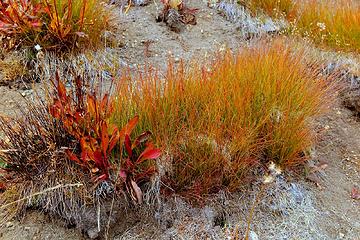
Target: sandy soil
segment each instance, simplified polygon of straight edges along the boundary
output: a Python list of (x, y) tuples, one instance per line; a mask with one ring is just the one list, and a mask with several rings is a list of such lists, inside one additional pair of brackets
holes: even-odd
[[(327, 167), (310, 177), (289, 175), (281, 178), (266, 190), (266, 195), (255, 209), (255, 214), (251, 228), (252, 239), (342, 239), (356, 240), (360, 238), (360, 202), (352, 199), (350, 193), (354, 186), (360, 187), (360, 121), (351, 111), (343, 107), (339, 101), (329, 112), (314, 124), (320, 136), (312, 154), (312, 162), (316, 164), (319, 162), (326, 163)], [(116, 53), (115, 57), (123, 61), (132, 68), (149, 63), (161, 69), (165, 69), (167, 56), (172, 56), (176, 59), (208, 58), (212, 53), (226, 48), (237, 49), (248, 43), (242, 39), (236, 26), (200, 1), (194, 1), (189, 5), (200, 9), (197, 15), (198, 24), (194, 26), (189, 25), (182, 33), (171, 32), (164, 23), (155, 23), (155, 17), (159, 10), (155, 3), (145, 7), (133, 7), (127, 16), (119, 13), (122, 23), (122, 32), (119, 37), (124, 45)], [(226, 196), (221, 194), (210, 201), (205, 208), (197, 208), (189, 206), (180, 199), (163, 200), (162, 209), (154, 211), (154, 217), (143, 217), (139, 214), (131, 221), (121, 221), (111, 234), (111, 239), (224, 239), (236, 235), (242, 235), (246, 227), (246, 218), (259, 189), (256, 185), (247, 192)], [(14, 220), (0, 230), (0, 239), (84, 239), (84, 235), (72, 226), (65, 226), (60, 220), (52, 219), (45, 214), (32, 211), (20, 221)], [(0, 86), (0, 114), (14, 116), (18, 111), (16, 106), (23, 103), (32, 97), (32, 93)], [(148, 48), (145, 42), (150, 42)]]

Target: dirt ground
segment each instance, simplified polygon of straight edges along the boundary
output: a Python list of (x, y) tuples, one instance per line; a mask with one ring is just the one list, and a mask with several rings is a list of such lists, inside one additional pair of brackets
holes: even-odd
[[(265, 191), (265, 195), (256, 207), (251, 227), (251, 239), (343, 239), (356, 240), (360, 239), (360, 202), (351, 198), (351, 190), (355, 187), (360, 188), (360, 119), (342, 105), (340, 99), (328, 113), (315, 121), (314, 128), (320, 135), (313, 150), (311, 163), (322, 163), (324, 167), (319, 171), (307, 177), (292, 174), (281, 177)], [(165, 69), (167, 58), (171, 55), (175, 60), (208, 59), (215, 51), (223, 51), (227, 47), (235, 51), (250, 42), (244, 40), (235, 23), (228, 21), (215, 10), (209, 8), (201, 1), (192, 1), (188, 6), (198, 8), (197, 25), (189, 25), (180, 33), (171, 32), (164, 23), (156, 23), (155, 18), (160, 9), (159, 1), (144, 7), (134, 7), (125, 15), (119, 12), (121, 20), (120, 33), (117, 37), (121, 45), (112, 56), (134, 69), (148, 63), (160, 69)], [(259, 187), (255, 184), (252, 190), (231, 195), (221, 194), (210, 200), (206, 207), (200, 208), (191, 207), (179, 199), (163, 200), (162, 207), (155, 212), (153, 217), (140, 217), (124, 223), (112, 232), (111, 239), (228, 239), (244, 234), (248, 214), (259, 191)], [(85, 239), (84, 234), (73, 226), (64, 226), (61, 220), (51, 218), (45, 214), (31, 211), (20, 221), (8, 222), (4, 228), (0, 230), (0, 239), (8, 240), (17, 239)], [(0, 115), (14, 116), (18, 113), (17, 106), (33, 98), (34, 92), (0, 86)]]

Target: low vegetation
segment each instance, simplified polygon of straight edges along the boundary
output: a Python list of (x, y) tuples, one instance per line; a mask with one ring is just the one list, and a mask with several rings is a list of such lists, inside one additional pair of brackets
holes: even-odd
[(360, 50), (360, 4), (352, 0), (330, 1), (320, 1), (310, 0), (304, 2), (299, 10), (298, 16), (294, 24), (296, 27), (295, 32), (299, 33), (303, 36), (308, 37), (321, 46), (337, 50), (359, 52)]
[(119, 86), (115, 112), (112, 119), (121, 126), (129, 116), (136, 114), (142, 116), (139, 125), (143, 129), (149, 129), (156, 133), (156, 143), (166, 148), (172, 159), (170, 175), (163, 179), (177, 192), (199, 195), (213, 193), (225, 188), (232, 191), (238, 189), (257, 167), (272, 161), (284, 168), (290, 168), (303, 163), (306, 158), (306, 151), (312, 144), (312, 134), (307, 121), (322, 111), (329, 102), (329, 82), (320, 77), (315, 65), (311, 69), (300, 52), (293, 54), (289, 48), (281, 42), (277, 41), (267, 46), (262, 44), (256, 47), (244, 49), (233, 55), (229, 52), (222, 56), (218, 56), (209, 68), (193, 63), (188, 71), (182, 63), (176, 67), (171, 61), (163, 80), (158, 74), (150, 69), (138, 77), (133, 77), (128, 74), (122, 78)]
[(0, 33), (6, 36), (6, 43), (3, 45), (7, 48), (15, 48), (19, 46), (34, 46), (38, 44), (43, 48), (52, 49), (62, 49), (66, 48), (69, 50), (90, 45), (94, 47), (99, 45), (103, 31), (109, 27), (111, 18), (111, 13), (102, 1), (98, 0), (80, 0), (76, 1), (70, 0), (6, 0), (0, 2)]
[[(108, 121), (113, 109), (112, 98), (106, 94), (102, 96), (94, 90), (85, 88), (84, 81), (79, 77), (75, 78), (73, 90), (67, 89), (62, 81), (56, 76), (55, 90), (51, 95), (48, 102), (41, 101), (37, 104), (31, 104), (24, 111), (21, 118), (13, 120), (0, 117), (0, 130), (3, 134), (0, 144), (0, 159), (4, 164), (3, 169), (4, 175), (0, 175), (0, 185), (7, 190), (1, 197), (2, 205), (1, 210), (8, 205), (8, 215), (21, 212), (27, 207), (40, 207), (51, 213), (56, 213), (71, 221), (79, 221), (84, 207), (96, 203), (95, 199), (102, 198), (121, 197), (125, 192), (133, 204), (142, 203), (142, 187), (156, 172), (154, 161), (162, 153), (150, 142), (151, 133), (147, 131), (132, 140), (132, 131), (138, 121), (138, 116), (133, 117), (120, 129)], [(68, 189), (68, 185), (78, 187), (73, 191)], [(29, 200), (27, 203), (18, 199)]]
[[(67, 74), (56, 74), (45, 93), (24, 107), (19, 118), (13, 120), (0, 115), (0, 209), (5, 211), (4, 221), (20, 214), (28, 207), (34, 207), (61, 216), (69, 222), (78, 224), (89, 209), (98, 211), (97, 229), (100, 229), (100, 211), (104, 210), (110, 219), (114, 203), (124, 202), (124, 196), (131, 205), (142, 204), (144, 192), (152, 187), (150, 194), (153, 199), (160, 194), (179, 194), (190, 200), (199, 200), (223, 190), (227, 192), (237, 191), (261, 176), (268, 182), (266, 178), (300, 166), (308, 159), (308, 151), (315, 141), (310, 122), (317, 116), (327, 110), (334, 97), (336, 87), (335, 74), (324, 74), (322, 62), (310, 61), (305, 51), (286, 42), (289, 38), (265, 38), (236, 51), (227, 50), (215, 55), (212, 61), (203, 63), (198, 58), (188, 63), (170, 59), (165, 72), (159, 72), (149, 65), (135, 73), (128, 69), (115, 69), (119, 65), (99, 58), (99, 69), (90, 69), (86, 55), (69, 64), (57, 57), (57, 53), (77, 51), (86, 48), (96, 48), (101, 45), (105, 31), (111, 28), (112, 12), (102, 0), (5, 0), (0, 2), (0, 44), (3, 48), (0, 60), (0, 86), (28, 74), (28, 61), (23, 61), (21, 53), (29, 53), (32, 59), (45, 68), (32, 74), (41, 76), (41, 71), (47, 72), (49, 78), (60, 69)], [(275, 18), (286, 18), (289, 23), (289, 33), (308, 38), (320, 46), (337, 50), (360, 52), (360, 5), (352, 0), (342, 0), (338, 2), (279, 0), (236, 1), (250, 10), (252, 14), (263, 13)], [(188, 8), (183, 1), (161, 0), (164, 7), (157, 20), (166, 24), (178, 33), (189, 24), (195, 25), (197, 9)], [(60, 79), (60, 75), (68, 76), (83, 66), (85, 77), (73, 76), (73, 79)], [(129, 12), (130, 6), (145, 4), (140, 1), (125, 1)], [(147, 53), (151, 40), (144, 40), (143, 44)], [(32, 51), (12, 51), (32, 47)], [(106, 83), (100, 82), (105, 78), (110, 81)]]
[(350, 52), (350, 51), (359, 52), (360, 46), (360, 5), (357, 1), (351, 0), (330, 1), (308, 0), (303, 1), (291, 0), (253, 0), (249, 1), (237, 1), (241, 4), (248, 8), (251, 12), (256, 13), (262, 12), (274, 18), (283, 17), (290, 21), (290, 28), (293, 33), (309, 39), (313, 41), (320, 46), (332, 49)]
[(296, 12), (296, 9), (297, 5), (294, 0), (249, 0), (251, 1), (244, 0), (240, 0), (237, 2), (248, 8), (251, 12), (256, 13), (263, 11), (263, 12), (272, 17), (286, 17), (287, 19), (291, 19), (295, 16)]

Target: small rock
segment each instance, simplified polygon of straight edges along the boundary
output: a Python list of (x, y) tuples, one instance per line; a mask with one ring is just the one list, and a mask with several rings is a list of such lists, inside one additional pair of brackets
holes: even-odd
[(340, 232), (339, 234), (339, 238), (342, 239), (345, 237), (345, 234)]
[(99, 236), (99, 232), (97, 228), (91, 228), (93, 229), (88, 229), (87, 232), (88, 237), (91, 239), (95, 239)]
[(33, 92), (33, 90), (26, 90), (24, 91), (20, 94), (24, 97), (25, 97), (32, 94)]
[(174, 60), (175, 64), (176, 63), (180, 62), (180, 58), (178, 57), (177, 56)]
[(8, 222), (4, 225), (8, 228), (11, 228), (13, 226), (13, 222)]
[(24, 227), (24, 230), (28, 231), (32, 228), (29, 227)]

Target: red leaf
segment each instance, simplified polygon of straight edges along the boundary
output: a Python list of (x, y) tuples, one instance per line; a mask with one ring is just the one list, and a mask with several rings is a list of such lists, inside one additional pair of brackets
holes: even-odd
[(129, 135), (125, 135), (125, 146), (126, 152), (127, 152), (130, 159), (132, 158), (132, 154), (131, 141)]
[(88, 157), (86, 151), (82, 150), (81, 154), (80, 155), (81, 159), (84, 163), (87, 162)]
[(80, 112), (83, 112), (84, 110), (84, 106), (83, 99), (84, 101), (83, 94), (83, 87), (82, 80), (80, 76), (78, 76), (75, 78), (75, 82), (76, 88), (75, 86), (77, 100), (78, 108), (77, 110)]
[(83, 165), (81, 160), (77, 157), (77, 155), (72, 152), (68, 149), (65, 150), (67, 151), (65, 151), (67, 155), (70, 160), (75, 162), (79, 164), (79, 165)]
[(109, 145), (109, 149), (107, 150), (111, 151), (112, 151), (112, 150), (115, 146), (119, 140), (119, 132), (117, 127), (114, 127), (113, 133), (112, 133)]
[(54, 105), (50, 106), (49, 111), (52, 116), (57, 119), (60, 119), (61, 115), (61, 111), (62, 105), (60, 101), (56, 99), (55, 99), (53, 104)]
[(74, 118), (77, 124), (78, 123), (83, 119), (83, 113), (79, 110), (77, 110), (74, 115)]
[(155, 149), (153, 145), (154, 144), (149, 144), (148, 146), (139, 157), (136, 163), (139, 164), (146, 160), (154, 159), (158, 158), (161, 154), (161, 150), (159, 149)]
[(125, 161), (125, 165), (124, 163), (125, 167), (124, 168), (129, 172), (131, 172), (134, 167), (134, 165), (130, 159), (131, 158), (127, 158)]
[(93, 117), (97, 119), (98, 119), (97, 117), (96, 102), (95, 97), (91, 95), (88, 95), (87, 98), (88, 111), (91, 117)]
[(103, 174), (101, 175), (95, 179), (95, 183), (96, 182), (103, 180), (107, 180), (108, 178), (108, 174)]
[(107, 152), (109, 144), (109, 139), (108, 130), (106, 122), (103, 122), (101, 126), (101, 142), (102, 150), (105, 157), (107, 154)]
[(135, 127), (138, 122), (139, 118), (140, 117), (136, 116), (128, 122), (121, 130), (119, 134), (121, 141), (123, 141), (124, 140), (126, 135), (129, 135), (130, 136), (132, 131)]
[(96, 150), (94, 153), (94, 158), (95, 164), (98, 168), (102, 169), (106, 169), (108, 166), (107, 162), (104, 157), (100, 150)]

